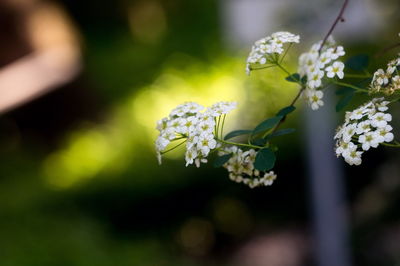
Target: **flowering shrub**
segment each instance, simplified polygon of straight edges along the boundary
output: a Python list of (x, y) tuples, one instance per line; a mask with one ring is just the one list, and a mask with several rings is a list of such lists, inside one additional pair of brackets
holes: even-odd
[[(274, 116), (263, 121), (252, 129), (236, 130), (223, 136), (225, 120), (228, 113), (236, 107), (236, 102), (219, 102), (207, 108), (193, 102), (184, 103), (172, 110), (169, 116), (158, 121), (157, 128), (161, 133), (156, 141), (156, 150), (160, 164), (162, 154), (186, 144), (185, 158), (187, 166), (194, 163), (198, 168), (201, 163), (207, 163), (211, 154), (216, 153), (215, 167), (223, 167), (229, 172), (229, 178), (233, 181), (247, 185), (251, 188), (271, 185), (277, 177), (271, 170), (275, 164), (277, 147), (273, 143), (274, 137), (294, 133), (294, 128), (279, 129), (287, 116), (294, 111), (296, 102), (302, 97), (314, 111), (323, 106), (323, 90), (332, 85), (337, 88), (337, 94), (343, 96), (336, 106), (337, 111), (342, 110), (356, 93), (372, 96), (371, 100), (352, 111), (346, 112), (344, 124), (338, 128), (335, 136), (336, 144), (335, 152), (338, 157), (342, 157), (350, 165), (361, 165), (363, 153), (380, 145), (400, 147), (400, 143), (394, 140), (391, 124), (392, 116), (388, 112), (390, 104), (400, 100), (400, 55), (388, 63), (386, 70), (379, 69), (372, 75), (367, 71), (368, 57), (364, 55), (356, 55), (343, 62), (342, 57), (346, 55), (344, 47), (336, 44), (331, 34), (337, 23), (341, 20), (347, 1), (324, 39), (312, 45), (309, 51), (301, 54), (298, 61), (298, 73), (290, 73), (284, 65), (285, 57), (294, 43), (299, 43), (301, 36), (287, 32), (277, 32), (255, 42), (247, 59), (246, 73), (249, 74), (253, 71), (275, 67), (287, 74), (286, 80), (298, 84), (299, 89), (297, 94), (289, 105), (282, 109)], [(238, 136), (247, 136), (247, 143), (241, 143), (230, 140)], [(167, 146), (176, 141), (181, 142), (167, 150)], [(354, 79), (358, 82), (345, 83), (344, 79)], [(359, 85), (369, 81), (370, 85)]]

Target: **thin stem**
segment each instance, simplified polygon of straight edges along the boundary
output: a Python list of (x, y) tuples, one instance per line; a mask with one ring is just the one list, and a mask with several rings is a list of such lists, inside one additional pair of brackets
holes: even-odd
[(347, 74), (346, 72), (345, 77), (346, 78), (370, 78), (371, 76), (372, 75), (366, 74)]
[(215, 132), (217, 137), (218, 137), (220, 122), (221, 117), (219, 116), (218, 115), (218, 120), (216, 124), (216, 127)]
[(171, 151), (177, 148), (186, 142), (186, 140), (181, 143), (168, 150), (161, 152), (161, 155)]
[(282, 57), (281, 58), (280, 62), (278, 63), (282, 63), (287, 54), (291, 47), (292, 47), (293, 43), (290, 43), (288, 47), (285, 51)]
[(396, 141), (395, 144), (389, 143), (383, 143), (385, 142), (381, 143), (381, 144), (385, 146), (391, 147), (395, 147), (400, 148), (400, 143)]
[(331, 27), (328, 32), (325, 36), (321, 44), (320, 48), (318, 52), (320, 54), (322, 49), (326, 42), (328, 38), (331, 34), (337, 25), (339, 21), (344, 21), (343, 15), (346, 8), (348, 4), (349, 0), (344, 0), (344, 2), (339, 13)]
[(381, 56), (387, 52), (393, 49), (400, 47), (400, 43), (396, 43), (391, 45), (387, 47), (386, 47), (379, 51), (373, 56), (376, 58), (377, 58)]
[(221, 130), (220, 128), (220, 138), (223, 138), (224, 122), (225, 123), (226, 114), (223, 115)]
[(332, 82), (338, 85), (348, 87), (353, 89), (359, 92), (363, 92), (364, 93), (369, 91), (366, 89), (361, 88), (354, 85), (342, 82), (336, 81), (334, 81)]
[(282, 66), (279, 62), (274, 62), (276, 63), (276, 67), (277, 66), (289, 76), (292, 74)]
[[(300, 97), (300, 96), (305, 89), (305, 88), (306, 87), (302, 86), (299, 91), (295, 97), (292, 101), (290, 105), (290, 106), (294, 106), (297, 101)], [(285, 122), (286, 118), (286, 114), (280, 121), (273, 129), (271, 133), (273, 133), (277, 131), (281, 125), (281, 124)], [(263, 136), (264, 139), (267, 136), (268, 132), (268, 130)]]
[(250, 148), (261, 149), (265, 147), (254, 145), (248, 144), (238, 143), (227, 141), (217, 138), (216, 140), (219, 142), (226, 144), (238, 146), (241, 146)]
[(256, 70), (265, 69), (269, 68), (276, 67), (275, 63), (274, 65), (269, 65), (264, 67), (260, 67), (254, 68), (252, 66), (251, 70)]

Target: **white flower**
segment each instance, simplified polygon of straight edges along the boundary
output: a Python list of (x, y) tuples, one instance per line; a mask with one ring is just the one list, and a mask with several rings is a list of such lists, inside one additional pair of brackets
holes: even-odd
[(361, 151), (357, 151), (356, 146), (353, 146), (355, 147), (349, 149), (344, 152), (343, 153), (342, 155), (347, 163), (350, 165), (360, 165), (362, 161), (361, 156), (363, 152)]
[(190, 148), (192, 149), (187, 149), (186, 154), (185, 152), (185, 156), (186, 166), (188, 166), (189, 164), (193, 164), (194, 160), (197, 158), (198, 154), (197, 149), (195, 148)]
[(216, 141), (213, 134), (208, 134), (204, 133), (199, 136), (199, 140), (197, 144), (197, 147), (201, 152), (204, 157), (206, 157), (210, 151), (216, 147)]
[(344, 142), (350, 142), (353, 136), (356, 132), (357, 124), (355, 123), (351, 124), (350, 124), (345, 127), (344, 130), (342, 138)]
[(371, 122), (370, 120), (366, 120), (361, 122), (357, 125), (356, 131), (357, 132), (355, 133), (360, 135), (365, 133), (371, 131)]
[(336, 46), (336, 45), (332, 37), (330, 36), (322, 48), (321, 47), (322, 41), (312, 45), (311, 49), (307, 52), (300, 55), (299, 60), (299, 65), (298, 72), (302, 78), (306, 76), (307, 83), (307, 87), (311, 89), (317, 89), (323, 86), (322, 79), (325, 75), (325, 71), (327, 71), (327, 77), (332, 79), (335, 75), (343, 79), (343, 72), (344, 64), (339, 61), (332, 62), (345, 54), (344, 50), (342, 46)]
[(337, 46), (336, 49), (333, 49), (331, 58), (334, 60), (335, 60), (340, 57), (345, 55), (345, 52), (343, 46)]
[(338, 61), (336, 61), (330, 66), (329, 66), (325, 69), (327, 72), (327, 77), (332, 78), (336, 75), (339, 79), (343, 79), (344, 75), (343, 68), (344, 70), (344, 65), (342, 62)]
[(384, 137), (380, 136), (378, 133), (374, 132), (367, 132), (359, 137), (358, 141), (362, 144), (362, 149), (366, 151), (369, 150), (370, 147), (376, 148), (379, 144), (380, 143), (384, 141)]
[(373, 80), (373, 81), (377, 81), (375, 82), (380, 85), (384, 85), (388, 83), (388, 78), (384, 70), (383, 69), (379, 69), (374, 73)]
[(261, 178), (260, 182), (264, 184), (264, 186), (268, 186), (272, 185), (277, 176), (275, 175), (273, 171), (270, 171), (270, 172), (263, 174), (265, 175)]
[(255, 43), (252, 47), (252, 49), (247, 59), (246, 72), (248, 75), (253, 68), (254, 70), (253, 66), (257, 67), (262, 66), (269, 63), (274, 63), (275, 58), (270, 55), (282, 54), (284, 50), (283, 44), (288, 43), (299, 43), (300, 38), (299, 35), (295, 35), (291, 33), (287, 32), (276, 32), (269, 36), (268, 36), (257, 41)]
[(392, 118), (391, 114), (384, 113), (380, 112), (378, 112), (370, 117), (371, 119), (371, 125), (378, 128), (382, 128), (386, 126), (387, 124), (388, 121), (389, 123), (392, 119)]
[(202, 110), (204, 107), (194, 102), (186, 102), (186, 103), (179, 105), (171, 111), (170, 116), (172, 118), (176, 116), (180, 117), (189, 114), (195, 114)]
[(370, 92), (375, 93), (382, 92), (386, 94), (392, 94), (400, 89), (400, 78), (399, 73), (397, 69), (400, 64), (400, 53), (398, 58), (390, 61), (387, 65), (386, 72), (382, 69), (378, 69), (374, 74), (373, 78), (370, 85)]
[(349, 165), (356, 165), (361, 164), (361, 156), (363, 152), (369, 150), (371, 147), (376, 148), (380, 143), (393, 141), (394, 136), (391, 132), (392, 128), (388, 123), (392, 118), (390, 114), (383, 112), (388, 109), (387, 105), (390, 103), (382, 98), (374, 98), (369, 102), (359, 107), (351, 112), (347, 112), (345, 122), (342, 126), (339, 127), (334, 138), (336, 141), (336, 147), (335, 151), (337, 156), (342, 156)]
[(343, 154), (343, 153), (348, 152), (354, 149), (355, 145), (353, 142), (348, 142), (340, 141), (338, 146), (337, 146), (335, 151), (337, 156), (337, 157)]
[(387, 126), (377, 129), (377, 133), (381, 136), (383, 137), (385, 142), (389, 142), (393, 141), (394, 137), (393, 133), (389, 132), (392, 131), (392, 127), (389, 125), (385, 125)]
[(216, 117), (225, 114), (227, 114), (238, 106), (236, 102), (218, 102), (210, 107), (208, 110), (209, 110), (211, 115)]
[(161, 156), (168, 146), (174, 140), (182, 140), (186, 141), (186, 152), (185, 154), (186, 166), (194, 163), (198, 168), (202, 162), (203, 163), (207, 162), (206, 158), (210, 151), (218, 147), (214, 134), (215, 134), (216, 119), (220, 116), (226, 114), (236, 107), (237, 103), (227, 102), (219, 102), (208, 108), (203, 112), (204, 107), (194, 102), (188, 102), (179, 105), (171, 111), (169, 117), (159, 120), (156, 127), (160, 133), (155, 142), (156, 155), (159, 162), (161, 162)]
[(252, 149), (245, 151), (236, 146), (232, 146), (230, 147), (226, 147), (218, 153), (219, 155), (232, 154), (231, 158), (223, 166), (228, 170), (230, 179), (238, 183), (242, 183), (247, 185), (251, 188), (262, 186), (267, 186), (271, 185), (276, 178), (276, 176), (272, 170), (268, 173), (263, 173), (263, 177), (260, 177), (260, 171), (254, 168), (254, 164), (257, 153), (254, 149)]
[(321, 79), (323, 78), (324, 74), (324, 72), (320, 70), (317, 70), (315, 71), (309, 75), (310, 79), (308, 82), (308, 86), (312, 89), (313, 89), (317, 88), (321, 86)]
[(319, 107), (324, 105), (324, 103), (322, 100), (323, 96), (323, 92), (319, 90), (308, 90), (307, 92), (307, 96), (309, 101), (310, 107), (311, 105), (312, 110), (317, 110)]

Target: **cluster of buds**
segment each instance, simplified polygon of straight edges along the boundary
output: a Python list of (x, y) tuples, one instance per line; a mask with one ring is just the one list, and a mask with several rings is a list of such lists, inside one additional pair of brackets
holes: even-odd
[(229, 177), (232, 181), (245, 184), (252, 188), (260, 186), (268, 186), (272, 184), (276, 178), (276, 176), (273, 171), (263, 173), (256, 169), (255, 170), (254, 164), (257, 153), (254, 149), (250, 149), (245, 151), (236, 146), (229, 146), (231, 147), (226, 147), (219, 152), (219, 155), (231, 154), (230, 159), (222, 166), (227, 169), (229, 173)]
[(269, 64), (274, 64), (278, 60), (278, 56), (284, 52), (284, 44), (289, 43), (299, 43), (301, 36), (293, 34), (289, 32), (276, 32), (269, 36), (261, 39), (255, 42), (249, 55), (247, 59), (246, 71), (249, 75), (251, 70), (265, 67)]
[(387, 65), (386, 71), (382, 69), (378, 69), (374, 74), (372, 81), (370, 85), (370, 93), (378, 93), (380, 92), (389, 95), (393, 94), (395, 92), (400, 90), (400, 77), (399, 73), (400, 63), (400, 53), (399, 57), (395, 59), (390, 61)]

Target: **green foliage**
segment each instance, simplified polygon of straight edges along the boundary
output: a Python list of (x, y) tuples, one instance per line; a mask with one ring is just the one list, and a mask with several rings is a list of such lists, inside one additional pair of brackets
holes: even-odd
[(260, 138), (254, 140), (253, 141), (252, 139), (251, 144), (260, 146), (264, 146), (267, 142), (266, 139)]
[(281, 116), (283, 117), (294, 111), (296, 108), (293, 106), (291, 105), (283, 108), (279, 111), (278, 112), (276, 115), (277, 116)]
[(286, 77), (285, 80), (290, 81), (288, 82), (293, 82), (297, 83), (297, 82), (301, 81), (300, 75), (297, 73), (295, 73), (291, 75)]
[(341, 95), (343, 95), (336, 105), (336, 112), (338, 112), (340, 111), (350, 103), (355, 94), (355, 90), (351, 88), (345, 87), (343, 87), (336, 92), (336, 94)]
[(265, 120), (255, 127), (252, 134), (255, 135), (259, 133), (270, 129), (277, 125), (282, 119), (284, 117), (280, 116), (276, 116)]
[(252, 130), (236, 130), (229, 132), (224, 138), (224, 140), (227, 140), (237, 136), (249, 134), (253, 132)]
[(272, 138), (284, 135), (290, 134), (295, 132), (297, 130), (293, 128), (286, 128), (288, 129), (283, 129), (277, 130), (277, 131), (270, 134), (265, 137), (266, 140), (272, 139)]
[(368, 55), (362, 54), (358, 55), (356, 55), (349, 58), (345, 63), (345, 67), (356, 71), (361, 71), (367, 68), (369, 63), (369, 59)]
[(260, 171), (267, 171), (273, 168), (275, 164), (276, 158), (275, 153), (269, 148), (264, 148), (260, 150), (259, 150), (256, 156), (255, 162), (254, 165), (255, 168)]
[(226, 163), (232, 156), (232, 153), (228, 154), (227, 154), (220, 156), (218, 156), (214, 161), (213, 166), (216, 168), (220, 167)]

